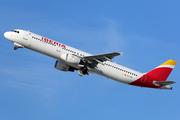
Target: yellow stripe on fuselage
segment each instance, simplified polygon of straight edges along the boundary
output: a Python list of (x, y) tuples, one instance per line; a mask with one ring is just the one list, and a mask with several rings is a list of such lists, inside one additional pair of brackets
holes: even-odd
[(178, 61), (175, 61), (171, 59), (169, 60), (159, 66), (167, 65), (171, 65), (175, 66), (177, 62)]

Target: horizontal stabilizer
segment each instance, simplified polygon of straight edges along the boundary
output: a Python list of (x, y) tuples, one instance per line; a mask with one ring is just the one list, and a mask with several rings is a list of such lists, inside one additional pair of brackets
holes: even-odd
[(153, 83), (155, 84), (164, 86), (169, 85), (175, 83), (174, 81), (154, 81)]

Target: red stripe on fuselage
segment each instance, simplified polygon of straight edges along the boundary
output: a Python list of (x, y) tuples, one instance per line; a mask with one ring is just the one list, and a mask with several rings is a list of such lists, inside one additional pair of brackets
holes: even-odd
[(153, 81), (166, 81), (166, 80), (168, 77), (172, 70), (172, 68), (163, 67), (157, 68), (156, 68), (147, 73), (138, 79), (128, 85), (132, 85), (144, 87), (154, 88), (158, 88), (163, 87), (159, 85), (159, 86), (153, 84)]

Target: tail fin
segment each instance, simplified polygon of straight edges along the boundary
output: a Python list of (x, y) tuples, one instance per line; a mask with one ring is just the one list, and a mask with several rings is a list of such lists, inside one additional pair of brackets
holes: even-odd
[(171, 60), (171, 59), (167, 61), (154, 69), (147, 73), (146, 74), (147, 76), (156, 81), (166, 81), (166, 80), (175, 66), (177, 62), (173, 60)]

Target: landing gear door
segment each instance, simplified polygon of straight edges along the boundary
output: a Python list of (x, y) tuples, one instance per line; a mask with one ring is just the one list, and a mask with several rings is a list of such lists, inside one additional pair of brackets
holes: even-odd
[(28, 40), (29, 34), (29, 32), (25, 32), (23, 38), (24, 40)]

